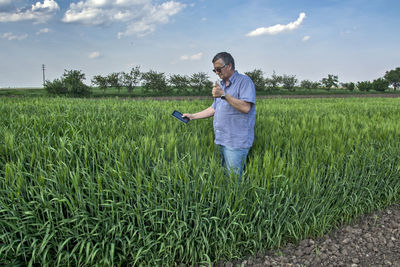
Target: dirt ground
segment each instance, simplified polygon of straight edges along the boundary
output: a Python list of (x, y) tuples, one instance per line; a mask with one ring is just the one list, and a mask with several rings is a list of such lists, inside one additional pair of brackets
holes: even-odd
[(300, 267), (305, 266), (309, 267), (330, 266), (334, 267), (339, 266), (353, 267), (364, 266), (371, 266), (375, 267), (384, 266), (400, 266), (400, 204), (396, 204), (382, 211), (376, 212), (363, 216), (350, 225), (344, 226), (331, 232), (323, 237), (316, 239), (307, 239), (303, 240), (297, 245), (290, 244), (283, 248), (252, 257), (239, 261), (226, 262), (217, 264), (214, 266), (235, 267), (242, 267), (287, 266)]

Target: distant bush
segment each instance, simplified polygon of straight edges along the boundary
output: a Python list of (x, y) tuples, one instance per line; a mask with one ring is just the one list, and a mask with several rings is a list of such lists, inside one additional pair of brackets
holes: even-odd
[(302, 80), (300, 84), (300, 87), (305, 89), (309, 89), (309, 90), (313, 88), (313, 82), (309, 80)]
[(198, 92), (200, 92), (204, 90), (209, 89), (210, 91), (210, 93), (213, 86), (213, 83), (209, 80), (209, 76), (205, 73), (204, 72), (200, 72), (198, 73), (194, 73), (190, 78), (190, 87)]
[(343, 88), (348, 89), (346, 90), (354, 91), (355, 87), (355, 84), (352, 82), (348, 82), (350, 83), (342, 83)]
[(375, 91), (379, 91), (383, 92), (388, 89), (389, 85), (390, 82), (387, 80), (383, 78), (378, 78), (372, 82), (372, 87)]
[(273, 73), (271, 76), (271, 78), (266, 78), (265, 80), (265, 84), (269, 91), (271, 91), (275, 89), (278, 89), (279, 86), (282, 82), (283, 77), (279, 75), (276, 74), (274, 70)]
[(248, 76), (253, 82), (255, 86), (255, 89), (259, 91), (264, 91), (266, 87), (266, 83), (264, 77), (263, 79), (263, 74), (262, 70), (258, 69), (254, 69), (253, 71), (249, 72), (245, 72), (244, 74)]
[(337, 75), (329, 74), (328, 73), (328, 77), (321, 80), (321, 84), (329, 91), (332, 87), (338, 87), (338, 81), (339, 83), (338, 77)]
[(75, 70), (65, 70), (63, 75), (60, 79), (56, 79), (52, 82), (48, 81), (45, 84), (45, 89), (49, 94), (58, 95), (81, 96), (85, 96), (90, 94), (90, 87), (84, 84), (82, 80), (85, 80), (85, 75), (81, 71)]
[(114, 73), (110, 73), (107, 77), (107, 82), (109, 86), (117, 89), (118, 91), (119, 94), (122, 86), (123, 86), (122, 82), (123, 83), (122, 79), (123, 75), (121, 72), (112, 72)]
[(372, 83), (369, 81), (362, 81), (357, 83), (357, 88), (361, 91), (370, 91), (372, 88)]
[(296, 85), (298, 81), (295, 75), (288, 75), (284, 74), (282, 77), (282, 87), (290, 91), (295, 91), (295, 85)]
[(190, 79), (187, 75), (183, 75), (175, 74), (170, 76), (168, 80), (170, 84), (172, 87), (180, 92), (187, 92), (187, 90), (190, 85)]
[(137, 67), (132, 68), (130, 72), (128, 73), (122, 72), (122, 85), (126, 87), (129, 93), (132, 93), (135, 87), (139, 84), (141, 76), (142, 75), (140, 71), (140, 66), (135, 66)]
[(48, 81), (46, 81), (45, 86), (46, 91), (50, 94), (55, 95), (62, 95), (67, 94), (67, 90), (63, 83), (60, 79), (56, 79), (52, 82)]
[(108, 86), (108, 81), (107, 77), (104, 77), (100, 75), (96, 75), (91, 79), (92, 84), (99, 87), (99, 89), (103, 90), (103, 94), (104, 93)]
[(167, 80), (164, 73), (161, 73), (151, 70), (147, 72), (142, 74), (143, 87), (146, 92), (148, 92), (151, 90), (155, 92), (164, 92), (168, 91)]
[(384, 76), (385, 79), (389, 81), (389, 84), (393, 86), (395, 92), (400, 85), (400, 69), (399, 67), (394, 70), (387, 71)]

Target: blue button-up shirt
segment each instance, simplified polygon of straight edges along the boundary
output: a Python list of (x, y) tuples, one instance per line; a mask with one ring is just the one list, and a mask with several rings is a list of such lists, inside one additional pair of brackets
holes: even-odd
[(254, 139), (254, 130), (256, 110), (256, 96), (254, 83), (252, 81), (248, 76), (236, 72), (230, 77), (228, 86), (226, 86), (225, 81), (221, 81), (221, 87), (226, 93), (235, 98), (252, 103), (251, 108), (248, 114), (238, 111), (225, 100), (219, 98), (215, 98), (212, 107), (215, 111), (213, 122), (215, 137), (215, 144), (226, 146), (233, 148), (248, 148), (252, 146)]

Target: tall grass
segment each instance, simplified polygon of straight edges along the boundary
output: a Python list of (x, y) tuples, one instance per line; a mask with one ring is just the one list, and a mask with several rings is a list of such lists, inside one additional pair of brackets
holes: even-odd
[(171, 266), (182, 264), (204, 263), (237, 258), (312, 236), (319, 236), (337, 225), (351, 220), (359, 215), (399, 201), (400, 148), (398, 138), (400, 131), (400, 99), (344, 99), (260, 100), (257, 104), (257, 118), (254, 145), (250, 152), (243, 180), (239, 187), (234, 178), (227, 177), (214, 155), (212, 120), (194, 121), (185, 126), (170, 115), (174, 109), (193, 113), (210, 105), (210, 101), (175, 102), (59, 99), (16, 99), (0, 98), (0, 264), (82, 266), (100, 265)]

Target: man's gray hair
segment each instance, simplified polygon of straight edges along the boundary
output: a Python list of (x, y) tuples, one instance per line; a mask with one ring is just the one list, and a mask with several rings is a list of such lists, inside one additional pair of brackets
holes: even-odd
[(215, 63), (217, 60), (222, 59), (223, 63), (227, 65), (232, 64), (232, 69), (235, 70), (235, 65), (233, 57), (229, 53), (225, 52), (221, 52), (214, 56), (212, 63)]

